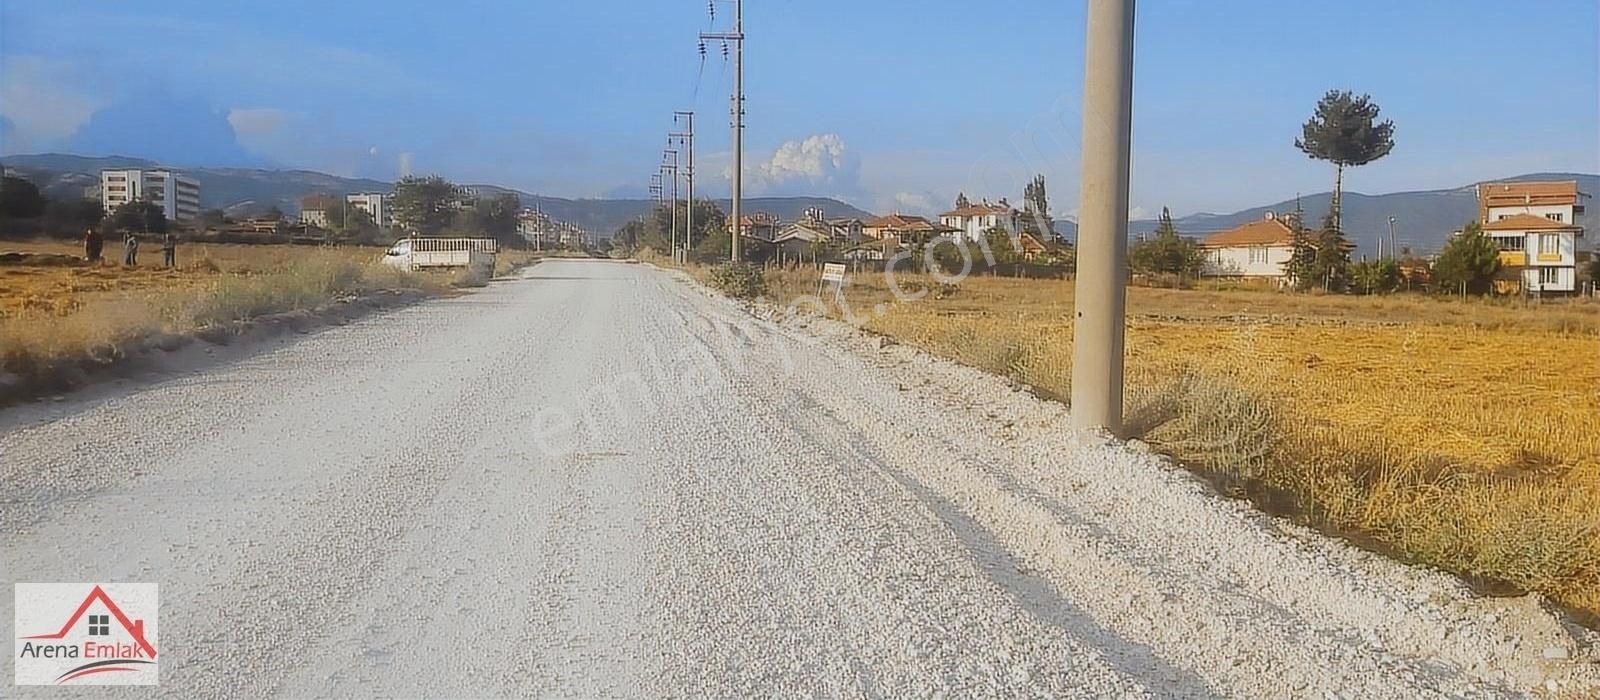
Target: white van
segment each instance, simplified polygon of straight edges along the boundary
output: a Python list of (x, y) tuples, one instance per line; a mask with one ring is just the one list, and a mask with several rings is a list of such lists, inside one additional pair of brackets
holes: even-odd
[(437, 270), (466, 269), (474, 278), (486, 280), (492, 277), (497, 253), (497, 243), (494, 239), (482, 238), (443, 238), (409, 237), (398, 241), (385, 253), (384, 262), (398, 269), (410, 272)]

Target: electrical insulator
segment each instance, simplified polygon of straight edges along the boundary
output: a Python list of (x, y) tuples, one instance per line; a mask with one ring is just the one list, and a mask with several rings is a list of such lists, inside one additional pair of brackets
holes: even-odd
[(699, 55), (703, 60), (706, 56), (707, 52), (707, 48), (704, 40), (703, 39), (699, 41), (698, 48)]
[(724, 40), (721, 47), (722, 55), (725, 60), (729, 57), (729, 44)]
[(708, 0), (708, 12), (711, 19), (714, 20), (715, 18), (715, 0)]

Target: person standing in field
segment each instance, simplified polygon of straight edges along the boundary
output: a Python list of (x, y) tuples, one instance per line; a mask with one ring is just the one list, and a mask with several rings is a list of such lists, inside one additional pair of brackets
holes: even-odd
[(124, 265), (131, 267), (136, 265), (137, 253), (139, 242), (138, 238), (134, 233), (128, 233), (124, 241)]
[(102, 255), (104, 241), (103, 236), (97, 232), (94, 228), (87, 229), (84, 237), (85, 259), (91, 263), (100, 262)]
[(162, 249), (164, 266), (169, 269), (175, 268), (176, 237), (174, 233), (167, 232), (163, 240)]

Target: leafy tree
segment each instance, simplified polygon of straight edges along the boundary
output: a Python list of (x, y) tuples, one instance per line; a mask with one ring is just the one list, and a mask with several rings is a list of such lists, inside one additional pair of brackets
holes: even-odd
[(971, 206), (971, 202), (963, 192), (959, 192), (955, 201), (954, 206), (955, 209), (963, 209)]
[[(997, 264), (1013, 264), (1023, 260), (1022, 251), (1018, 249), (1013, 234), (1002, 227), (996, 226), (984, 231), (984, 239), (990, 253)], [(985, 262), (980, 249), (974, 259), (976, 264)]]
[(114, 231), (164, 234), (167, 229), (167, 221), (162, 207), (152, 202), (144, 201), (130, 201), (120, 205), (112, 212), (109, 226)]
[(1398, 262), (1394, 258), (1385, 257), (1376, 260), (1355, 262), (1350, 264), (1348, 276), (1352, 287), (1365, 294), (1386, 294), (1394, 291), (1399, 287), (1400, 275)]
[(271, 205), (262, 215), (263, 218), (280, 221), (284, 219), (285, 215), (281, 208), (275, 205)]
[[(665, 211), (664, 204), (649, 216), (631, 220), (620, 228), (612, 237), (612, 244), (629, 255), (644, 249), (650, 249), (660, 253), (667, 253), (668, 244), (655, 222)], [(711, 242), (720, 237), (713, 236), (706, 239), (703, 243)], [(727, 244), (725, 240), (721, 250), (726, 254)]]
[(1163, 274), (1176, 276), (1180, 281), (1186, 277), (1195, 277), (1199, 275), (1204, 264), (1204, 253), (1197, 243), (1181, 237), (1175, 227), (1168, 209), (1163, 207), (1157, 230), (1152, 238), (1138, 242), (1129, 250), (1129, 261), (1133, 271), (1148, 275)]
[(73, 200), (53, 200), (48, 203), (44, 214), (48, 228), (60, 232), (80, 234), (87, 229), (98, 226), (104, 217), (105, 213), (100, 201), (95, 199), (80, 198)]
[(425, 177), (408, 176), (397, 182), (394, 189), (393, 216), (395, 223), (405, 231), (425, 235), (435, 235), (443, 231), (453, 223), (463, 199), (463, 193), (459, 187), (440, 176), (434, 175)]
[(199, 216), (200, 224), (204, 227), (219, 227), (227, 223), (227, 218), (223, 209), (208, 209), (202, 211)]
[(1027, 215), (1024, 223), (1025, 229), (1039, 236), (1041, 240), (1050, 241), (1055, 240), (1055, 234), (1049, 213), (1049, 207), (1045, 176), (1038, 173), (1024, 188), (1024, 208)]
[(1434, 275), (1440, 289), (1447, 292), (1463, 291), (1474, 294), (1486, 294), (1492, 290), (1494, 277), (1501, 267), (1498, 247), (1491, 238), (1483, 234), (1481, 226), (1478, 222), (1470, 222), (1461, 233), (1448, 241), (1435, 262)]
[(26, 219), (39, 217), (45, 212), (47, 201), (32, 182), (24, 178), (7, 175), (0, 179), (0, 217)]
[(1377, 123), (1380, 107), (1372, 102), (1369, 95), (1354, 96), (1350, 91), (1330, 90), (1318, 103), (1314, 114), (1303, 126), (1302, 137), (1295, 139), (1295, 146), (1314, 159), (1327, 161), (1336, 165), (1336, 178), (1330, 207), (1335, 228), (1341, 224), (1342, 180), (1344, 168), (1361, 166), (1386, 156), (1393, 148), (1394, 122), (1387, 120)]
[(1297, 202), (1296, 209), (1289, 217), (1292, 234), (1290, 259), (1284, 263), (1284, 271), (1296, 289), (1304, 292), (1315, 286), (1321, 281), (1316, 262), (1316, 254), (1317, 248), (1311, 234), (1303, 223), (1303, 211)]
[(1348, 245), (1339, 228), (1336, 215), (1331, 210), (1325, 217), (1321, 230), (1317, 233), (1315, 255), (1313, 265), (1316, 282), (1320, 282), (1326, 291), (1344, 291), (1348, 285), (1349, 258)]
[(471, 234), (490, 237), (505, 245), (522, 246), (524, 241), (517, 231), (520, 200), (515, 194), (505, 193), (489, 198), (479, 199), (473, 203), (471, 207), (459, 212), (456, 218), (456, 227)]
[(1586, 269), (1589, 279), (1600, 286), (1600, 251), (1590, 252), (1590, 258)]
[(731, 242), (727, 215), (711, 200), (702, 199), (695, 202), (695, 227), (691, 240), (695, 256), (702, 260), (720, 261), (729, 259)]

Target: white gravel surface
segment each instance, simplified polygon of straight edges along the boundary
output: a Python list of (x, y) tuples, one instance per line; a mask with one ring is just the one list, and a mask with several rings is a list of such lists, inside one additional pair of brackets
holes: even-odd
[[(1594, 634), (1565, 625), (1533, 599), (1478, 599), (1449, 577), (1392, 563), (1226, 501), (1160, 458), (1067, 429), (1064, 410), (991, 377), (818, 320), (764, 321), (672, 274), (615, 262), (550, 261), (469, 296), (420, 304), (271, 346), (238, 361), (67, 401), (19, 407), (0, 416), (0, 581), (149, 581), (161, 584), (161, 692), (181, 697), (318, 696), (695, 696), (1464, 697), (1594, 697), (1600, 690)], [(12, 595), (0, 593), (0, 620), (11, 621)]]

